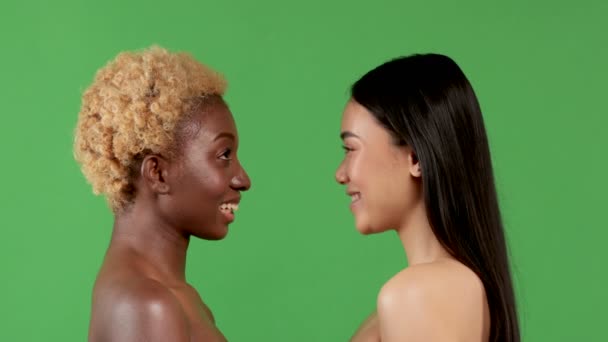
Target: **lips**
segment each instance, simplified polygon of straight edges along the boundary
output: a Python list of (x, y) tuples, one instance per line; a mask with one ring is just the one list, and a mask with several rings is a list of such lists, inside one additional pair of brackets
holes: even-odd
[(225, 203), (221, 205), (220, 206), (220, 210), (233, 213), (238, 210), (239, 206), (239, 204), (237, 203)]
[(361, 198), (361, 193), (356, 191), (349, 191), (351, 190), (347, 191), (347, 195), (351, 198), (351, 204), (356, 202), (360, 200)]
[(223, 215), (229, 223), (233, 221), (234, 221), (235, 215), (234, 213), (238, 210), (239, 207), (240, 197), (241, 196), (228, 200), (219, 205), (219, 210)]

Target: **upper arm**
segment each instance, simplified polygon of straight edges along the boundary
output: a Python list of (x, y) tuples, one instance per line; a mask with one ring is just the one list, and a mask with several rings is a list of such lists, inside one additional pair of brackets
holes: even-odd
[(351, 337), (350, 342), (377, 341), (379, 340), (378, 321), (377, 312), (374, 311), (360, 326), (354, 335)]
[(126, 294), (118, 298), (111, 311), (111, 319), (107, 320), (103, 335), (107, 337), (107, 341), (115, 342), (140, 341), (160, 342), (165, 341), (185, 342), (190, 341), (190, 330), (186, 315), (176, 297), (168, 290), (159, 286), (149, 286), (136, 292)]

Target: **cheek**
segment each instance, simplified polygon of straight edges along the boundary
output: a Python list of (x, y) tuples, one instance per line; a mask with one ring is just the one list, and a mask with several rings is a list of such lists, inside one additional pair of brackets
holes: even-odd
[(390, 186), (391, 178), (389, 171), (389, 165), (381, 158), (370, 153), (360, 153), (352, 159), (349, 165), (349, 173), (350, 179), (356, 189), (361, 191), (362, 193), (369, 192), (377, 192), (384, 193), (386, 185)]
[(409, 174), (407, 169), (401, 168), (395, 168), (388, 171), (384, 178), (386, 180), (391, 180), (385, 184), (384, 188), (386, 191), (384, 198), (384, 204), (387, 217), (394, 223), (399, 222), (409, 215), (419, 199), (419, 195), (416, 189), (415, 181)]
[(201, 176), (198, 180), (198, 189), (199, 195), (203, 197), (207, 200), (214, 202), (218, 202), (222, 200), (229, 187), (229, 182), (225, 176), (220, 172), (215, 171), (211, 171)]
[(191, 168), (188, 172), (182, 175), (179, 188), (175, 193), (180, 206), (187, 208), (191, 211), (193, 216), (199, 216), (204, 213), (206, 217), (215, 213), (226, 192), (227, 185), (220, 171), (207, 166), (205, 167)]
[(223, 169), (221, 165), (216, 165), (213, 160), (202, 160), (190, 168), (190, 176), (191, 184), (185, 184), (185, 186), (190, 186), (198, 192), (203, 193), (209, 196), (215, 196), (221, 193), (226, 186), (226, 182), (225, 178), (226, 170)]
[(369, 181), (373, 178), (374, 171), (373, 168), (373, 164), (371, 161), (367, 160), (365, 154), (359, 153), (351, 158), (346, 164), (346, 169), (349, 179), (352, 184), (354, 189), (363, 192), (368, 186)]
[(386, 219), (394, 220), (395, 216), (399, 215), (410, 206), (411, 199), (413, 195), (411, 181), (407, 169), (400, 166), (391, 161), (387, 162), (386, 159), (378, 159), (365, 165), (365, 173), (368, 180), (366, 184), (369, 200), (367, 204), (374, 214), (380, 215)]
[(361, 153), (353, 157), (349, 165), (349, 177), (352, 185), (352, 189), (360, 192), (362, 196), (361, 207), (364, 210), (359, 211), (359, 218), (366, 217), (375, 221), (374, 217), (381, 215), (385, 204), (386, 193), (391, 187), (391, 180), (386, 178), (386, 170), (384, 170), (382, 161), (375, 156), (369, 154)]
[(216, 170), (207, 170), (204, 172), (199, 172), (196, 176), (191, 178), (190, 184), (185, 184), (188, 188), (184, 190), (189, 194), (182, 199), (183, 206), (189, 208), (188, 217), (192, 224), (194, 235), (208, 239), (215, 239), (220, 237), (214, 235), (218, 232), (224, 234), (226, 232), (217, 231), (222, 215), (219, 209), (222, 201), (225, 200), (227, 186), (221, 173)]
[(412, 194), (411, 191), (411, 186), (409, 178), (407, 174), (400, 172), (387, 172), (382, 179), (384, 183), (382, 187), (385, 191), (384, 200), (393, 204), (392, 206), (403, 206), (404, 202), (408, 202)]

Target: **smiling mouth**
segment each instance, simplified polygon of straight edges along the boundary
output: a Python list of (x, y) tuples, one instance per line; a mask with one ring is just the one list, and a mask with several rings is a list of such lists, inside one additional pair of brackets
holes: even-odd
[(237, 203), (225, 203), (221, 205), (220, 206), (220, 211), (225, 214), (233, 214), (238, 210), (239, 206)]
[(359, 192), (354, 193), (350, 194), (351, 200), (351, 204), (357, 202), (359, 199), (360, 201), (361, 196)]

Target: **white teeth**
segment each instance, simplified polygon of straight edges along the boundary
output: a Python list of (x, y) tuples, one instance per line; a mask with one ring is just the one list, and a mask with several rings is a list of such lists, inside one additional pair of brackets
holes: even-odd
[(360, 199), (360, 194), (358, 193), (351, 195), (351, 202), (354, 202)]
[(237, 211), (239, 207), (238, 204), (229, 203), (225, 203), (220, 205), (220, 210), (226, 211), (230, 211), (233, 212)]

